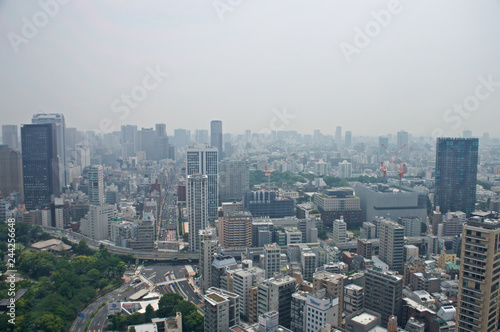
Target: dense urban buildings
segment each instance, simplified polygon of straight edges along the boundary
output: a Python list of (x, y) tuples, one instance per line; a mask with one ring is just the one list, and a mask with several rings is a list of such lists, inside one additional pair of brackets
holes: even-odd
[(477, 172), (479, 140), (476, 138), (438, 138), (436, 149), (436, 190), (434, 198), (434, 205), (440, 209), (441, 213), (446, 213), (450, 211), (462, 211), (468, 216), (475, 210), (476, 196)]

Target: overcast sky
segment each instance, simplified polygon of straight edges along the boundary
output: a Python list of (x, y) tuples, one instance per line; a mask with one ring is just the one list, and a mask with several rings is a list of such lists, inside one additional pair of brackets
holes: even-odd
[(29, 124), (32, 114), (40, 112), (65, 114), (67, 126), (81, 129), (109, 131), (126, 124), (135, 124), (140, 127), (153, 127), (155, 123), (166, 123), (169, 135), (175, 128), (208, 129), (211, 119), (222, 119), (224, 132), (238, 133), (250, 128), (253, 132), (264, 132), (269, 129), (296, 130), (308, 134), (319, 128), (324, 134), (333, 134), (337, 125), (358, 135), (378, 135), (406, 130), (415, 135), (457, 135), (467, 128), (478, 136), (485, 132), (497, 137), (500, 115), (500, 1), (404, 1), (390, 5), (386, 1), (258, 0), (163, 0), (153, 1), (109, 0), (105, 1), (61, 0), (21, 1), (3, 0), (0, 4), (0, 103), (2, 110), (1, 124)]

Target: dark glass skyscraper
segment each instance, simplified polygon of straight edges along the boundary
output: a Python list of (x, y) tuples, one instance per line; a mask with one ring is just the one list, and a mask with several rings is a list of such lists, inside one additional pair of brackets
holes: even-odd
[(27, 210), (37, 210), (48, 206), (51, 202), (52, 196), (60, 194), (60, 190), (59, 163), (57, 155), (56, 124), (48, 123), (46, 124), (32, 124), (24, 125), (21, 129), (22, 159), (23, 165), (23, 177), (25, 204)]
[(219, 157), (222, 161), (223, 144), (222, 125), (222, 121), (218, 120), (215, 120), (211, 121), (211, 133), (210, 131), (211, 139), (211, 143), (210, 141), (211, 146), (215, 147), (218, 149)]
[(469, 216), (475, 210), (478, 156), (478, 147), (479, 143), (477, 138), (438, 138), (436, 150), (436, 165), (435, 169), (436, 173), (435, 180), (436, 181), (434, 203), (436, 207), (440, 206), (440, 211), (444, 214), (450, 211), (460, 211), (464, 212)]

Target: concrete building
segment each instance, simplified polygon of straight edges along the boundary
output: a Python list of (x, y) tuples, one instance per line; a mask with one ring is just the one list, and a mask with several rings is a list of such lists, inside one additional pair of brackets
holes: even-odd
[(225, 248), (244, 248), (252, 246), (252, 215), (248, 212), (240, 212), (238, 213), (226, 213), (221, 217), (219, 217), (218, 230), (219, 230), (218, 235), (220, 245)]
[(365, 239), (359, 238), (357, 240), (357, 254), (367, 259), (371, 259), (372, 258), (373, 250), (373, 246), (371, 241)]
[(23, 180), (23, 173), (22, 156), (20, 152), (9, 148), (3, 149), (0, 148), (0, 191), (4, 197), (8, 197), (11, 194), (17, 193), (17, 198), (20, 203), (24, 201)]
[(279, 324), (287, 328), (290, 328), (291, 318), (291, 304), (292, 295), (296, 289), (296, 279), (288, 276), (277, 278), (271, 278), (264, 281), (258, 285), (257, 306), (257, 311), (259, 315), (263, 314), (270, 311), (275, 311), (279, 313)]
[(204, 310), (204, 324), (206, 332), (227, 332), (231, 326), (238, 325), (240, 322), (240, 297), (236, 294), (217, 288), (213, 287), (208, 289), (206, 294), (203, 296)]
[[(346, 316), (345, 326), (345, 330), (351, 332), (368, 332), (372, 331), (374, 332), (383, 331), (382, 329), (376, 330), (376, 327), (381, 325), (381, 317), (380, 313), (366, 309), (362, 310), (364, 311), (359, 312), (355, 312), (351, 314)], [(387, 329), (384, 330), (387, 331)]]
[(403, 278), (397, 274), (391, 271), (384, 272), (380, 269), (375, 267), (371, 270), (367, 270), (365, 273), (365, 308), (380, 313), (381, 317), (382, 325), (387, 325), (389, 319), (393, 314), (401, 320), (402, 296)]
[(406, 191), (399, 191), (399, 188), (392, 188), (384, 184), (373, 185), (357, 184), (355, 187), (355, 191), (360, 200), (363, 221), (373, 221), (378, 216), (385, 217), (390, 215), (391, 219), (396, 220), (401, 217), (416, 217), (426, 221), (427, 215), (427, 197), (425, 193)]
[(265, 279), (265, 272), (263, 269), (256, 267), (249, 268), (241, 269), (235, 271), (232, 274), (232, 287), (231, 291), (239, 295), (241, 300), (241, 307), (240, 305), (241, 315), (242, 315), (248, 318), (249, 316), (250, 300), (250, 288), (257, 286), (261, 282)]
[(306, 248), (301, 248), (300, 252), (301, 262), (302, 274), (304, 279), (312, 278), (318, 266), (318, 259), (316, 253), (315, 253), (309, 248), (306, 249), (308, 250), (303, 250)]
[(325, 190), (324, 194), (314, 194), (314, 202), (321, 214), (321, 218), (326, 226), (331, 226), (334, 220), (339, 219), (343, 217), (348, 229), (360, 227), (362, 224), (360, 203), (360, 199), (354, 195), (352, 188), (337, 188), (335, 189)]
[(293, 199), (286, 197), (278, 197), (278, 193), (275, 191), (247, 191), (244, 195), (244, 205), (245, 211), (249, 211), (253, 217), (282, 218), (289, 216), (295, 216), (295, 202)]
[(19, 146), (18, 129), (17, 125), (2, 125), (2, 143), (12, 150), (19, 150)]
[(362, 238), (366, 239), (368, 240), (377, 238), (376, 225), (371, 222), (365, 221), (367, 222), (363, 222), (362, 231)]
[(216, 239), (215, 230), (208, 228), (199, 231), (200, 243), (201, 241), (200, 250), (200, 258), (199, 262), (200, 268), (200, 285), (203, 292), (207, 290), (212, 284), (212, 265), (214, 256), (218, 249), (218, 242)]
[(328, 324), (331, 325), (337, 325), (339, 320), (338, 314), (339, 312), (339, 298), (332, 299), (328, 297), (325, 289), (321, 289), (320, 291), (307, 295), (306, 305), (304, 312), (304, 327), (303, 331), (308, 332), (315, 332)]
[(303, 234), (302, 233), (298, 228), (292, 227), (294, 228), (287, 228), (285, 229), (286, 239), (286, 244), (293, 244), (302, 243)]
[(275, 243), (269, 244), (264, 245), (264, 259), (262, 267), (265, 272), (265, 279), (271, 278), (280, 273), (280, 262), (281, 248)]
[(137, 223), (137, 233), (135, 238), (129, 240), (129, 247), (133, 249), (142, 250), (154, 250), (155, 232), (155, 219), (153, 213), (149, 212), (149, 213), (144, 212), (142, 220)]
[(101, 165), (94, 165), (89, 168), (88, 175), (88, 193), (89, 203), (92, 205), (101, 205), (105, 203), (104, 187), (103, 170)]
[(186, 191), (187, 201), (187, 209), (189, 225), (189, 250), (196, 252), (200, 250), (200, 246), (199, 231), (208, 227), (208, 178), (206, 175), (197, 174), (193, 175), (188, 175)]
[(335, 244), (341, 244), (346, 242), (346, 239), (347, 225), (344, 221), (342, 217), (340, 219), (336, 219), (333, 221), (332, 228), (333, 239), (332, 239)]
[(292, 294), (291, 305), (291, 322), (290, 329), (293, 331), (304, 331), (305, 317), (305, 310), (307, 299), (309, 293), (304, 291), (299, 290)]
[(344, 313), (348, 316), (354, 313), (361, 311), (364, 307), (364, 290), (361, 286), (353, 284), (348, 285), (344, 286), (343, 309)]
[(388, 264), (390, 269), (397, 271), (403, 270), (403, 257), (404, 235), (404, 227), (390, 220), (385, 220), (380, 222), (380, 235), (379, 258), (387, 264)]
[(315, 174), (319, 176), (326, 176), (328, 175), (329, 167), (328, 167), (329, 165), (324, 160), (320, 159), (315, 165)]
[(314, 274), (313, 279), (313, 291), (316, 292), (322, 289), (325, 289), (327, 294), (332, 298), (338, 298), (338, 312), (336, 316), (338, 319), (338, 321), (332, 324), (336, 326), (341, 326), (342, 320), (343, 301), (344, 293), (344, 275), (336, 274), (325, 271), (319, 271)]
[(234, 200), (239, 201), (243, 201), (244, 193), (249, 190), (249, 166), (248, 162), (239, 160), (225, 160), (220, 162), (219, 167), (219, 172), (220, 176), (219, 180), (220, 196), (221, 201), (230, 201)]
[(110, 221), (114, 216), (116, 209), (115, 205), (94, 205), (89, 207), (89, 210), (86, 216), (80, 220), (80, 229), (82, 234), (93, 239), (97, 241), (104, 240), (108, 240), (110, 237)]
[(348, 179), (352, 177), (352, 164), (346, 160), (342, 161), (343, 162), (338, 163), (338, 169), (339, 169), (338, 173), (338, 177), (343, 179), (346, 178)]
[(233, 269), (237, 267), (237, 263), (233, 256), (225, 255), (220, 253), (215, 254), (212, 262), (211, 273), (211, 286), (219, 288), (220, 287), (224, 288), (223, 285), (224, 280), (221, 279), (226, 276), (227, 270)]
[(403, 263), (406, 263), (413, 260), (417, 259), (419, 255), (419, 249), (417, 246), (413, 245), (404, 245), (403, 248)]
[(499, 295), (498, 291), (500, 284), (500, 269), (496, 267), (500, 265), (499, 245), (500, 231), (500, 222), (496, 220), (474, 220), (470, 219), (463, 227), (462, 256), (460, 266), (459, 289), (457, 307), (457, 331), (495, 331), (499, 329)]
[(413, 217), (402, 217), (398, 219), (398, 223), (404, 227), (404, 236), (407, 237), (417, 237), (421, 235), (422, 229), (422, 222), (419, 218)]
[(199, 174), (207, 176), (208, 192), (208, 217), (214, 219), (218, 217), (218, 205), (219, 201), (218, 182), (218, 162), (219, 160), (218, 151), (216, 147), (200, 144), (196, 144), (186, 148), (186, 174), (188, 178), (191, 175)]
[(213, 120), (212, 122), (211, 120), (210, 142), (211, 146), (217, 148), (218, 153), (220, 157), (220, 159), (222, 159), (223, 153), (223, 140), (222, 125), (222, 121), (218, 120)]

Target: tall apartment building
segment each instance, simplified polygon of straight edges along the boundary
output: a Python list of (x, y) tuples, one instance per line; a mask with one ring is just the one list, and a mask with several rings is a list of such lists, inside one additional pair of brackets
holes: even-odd
[(216, 240), (215, 229), (208, 228), (199, 231), (200, 243), (200, 261), (199, 259), (201, 281), (200, 282), (201, 288), (203, 292), (212, 285), (211, 275), (212, 277), (212, 264), (214, 259), (214, 255), (218, 249), (218, 241)]
[(402, 148), (403, 148), (399, 154), (399, 158), (404, 160), (402, 161), (407, 161), (408, 159), (410, 150), (408, 145), (409, 143), (409, 133), (403, 130), (397, 133), (397, 146), (398, 150)]
[(200, 250), (200, 244), (199, 231), (208, 227), (208, 178), (206, 175), (197, 174), (193, 175), (188, 175), (186, 188), (187, 194), (187, 209), (189, 224), (189, 250), (196, 252)]
[(265, 272), (265, 278), (271, 278), (280, 273), (280, 269), (281, 249), (276, 243), (271, 243), (273, 244), (268, 244), (264, 245), (264, 251), (263, 249), (264, 255), (263, 268)]
[(37, 114), (33, 115), (32, 120), (32, 124), (55, 124), (55, 136), (57, 155), (59, 168), (59, 182), (61, 186), (69, 185), (69, 177), (66, 156), (66, 128), (64, 114)]
[(369, 240), (369, 239), (373, 239), (377, 238), (376, 225), (371, 222), (365, 221), (367, 222), (363, 222), (362, 231), (362, 238)]
[(226, 213), (221, 217), (219, 218), (218, 231), (219, 242), (222, 247), (227, 248), (244, 248), (252, 246), (252, 215), (248, 212), (241, 212), (237, 213)]
[(59, 163), (57, 153), (56, 128), (55, 124), (49, 123), (47, 124), (38, 124), (24, 125), (21, 129), (22, 152), (24, 197), (27, 210), (39, 210), (48, 206), (54, 197), (60, 194), (61, 190), (60, 180)]
[(279, 314), (279, 324), (289, 329), (291, 321), (291, 304), (292, 295), (296, 289), (296, 279), (289, 276), (283, 276), (285, 277), (267, 279), (258, 285), (257, 308), (258, 316), (270, 311), (277, 311)]
[(372, 242), (366, 239), (361, 238), (357, 238), (357, 254), (367, 259), (371, 259), (372, 257), (373, 251), (373, 247)]
[(469, 216), (475, 210), (476, 196), (477, 173), (479, 140), (476, 138), (438, 138), (436, 150), (436, 166), (434, 206), (439, 206), (441, 213), (446, 213), (449, 211), (460, 211), (464, 212)]
[(462, 254), (460, 266), (459, 286), (456, 321), (457, 331), (496, 331), (500, 328), (499, 321), (500, 304), (499, 299), (500, 277), (500, 231), (500, 222), (490, 220), (480, 221), (471, 219), (463, 226)]
[(105, 200), (104, 190), (104, 186), (103, 169), (101, 165), (93, 165), (88, 172), (88, 191), (89, 203), (92, 205), (99, 205), (104, 204)]
[(339, 219), (337, 219), (333, 221), (332, 230), (333, 235), (333, 239), (332, 239), (335, 244), (339, 244), (347, 242), (346, 241), (347, 224), (344, 221), (342, 217)]
[(328, 295), (333, 298), (338, 298), (338, 306), (337, 321), (332, 324), (339, 327), (340, 327), (342, 323), (342, 315), (344, 296), (344, 278), (345, 276), (338, 274), (331, 273), (326, 271), (319, 271), (314, 274), (313, 279), (313, 291), (316, 292), (322, 289), (325, 289)]
[(306, 309), (307, 296), (311, 293), (299, 290), (292, 294), (291, 305), (291, 320), (290, 329), (293, 331), (304, 331), (305, 307)]
[(120, 135), (120, 141), (122, 149), (122, 156), (125, 160), (131, 157), (135, 157), (137, 152), (139, 151), (139, 142), (140, 142), (138, 133), (137, 126), (133, 125), (122, 125)]
[(345, 140), (344, 145), (346, 148), (350, 148), (352, 144), (352, 132), (350, 131), (345, 131)]
[(93, 205), (89, 207), (89, 210), (86, 216), (80, 220), (80, 227), (82, 234), (93, 239), (97, 241), (104, 240), (108, 240), (110, 237), (110, 220), (113, 218), (117, 208), (113, 205)]
[(413, 217), (403, 217), (398, 219), (398, 223), (404, 227), (404, 236), (409, 237), (417, 237), (421, 235), (421, 232), (422, 222), (419, 218)]
[(240, 298), (238, 295), (219, 288), (212, 287), (208, 289), (206, 294), (203, 296), (204, 310), (204, 327), (206, 332), (227, 332), (231, 326), (238, 325), (240, 322)]
[(362, 213), (360, 206), (360, 199), (354, 195), (352, 188), (337, 188), (335, 189), (325, 190), (324, 194), (318, 194), (314, 195), (314, 202), (317, 206), (321, 214), (321, 218), (326, 226), (331, 226), (334, 220), (339, 219), (343, 217), (348, 229), (360, 227), (363, 220), (361, 219)]
[(240, 160), (225, 160), (220, 162), (219, 167), (219, 172), (220, 176), (219, 179), (220, 197), (221, 201), (239, 201), (243, 200), (245, 191), (249, 191), (249, 166), (248, 162)]
[(240, 300), (241, 306), (240, 305), (241, 314), (248, 318), (249, 317), (250, 301), (250, 289), (256, 286), (265, 279), (265, 273), (263, 269), (256, 267), (247, 268), (239, 269), (228, 272), (228, 278), (231, 274), (232, 282), (231, 281), (232, 287), (228, 290), (240, 296)]
[(18, 193), (18, 198), (19, 202), (23, 202), (24, 200), (23, 184), (22, 161), (22, 157), (21, 153), (10, 148), (0, 149), (0, 191), (4, 197), (8, 197), (12, 193)]
[(379, 258), (383, 260), (387, 264), (391, 270), (398, 271), (403, 270), (403, 257), (404, 235), (404, 227), (390, 220), (382, 220), (379, 227), (380, 233)]
[(365, 272), (365, 308), (377, 312), (381, 314), (382, 326), (387, 325), (390, 316), (395, 315), (400, 321), (401, 319), (403, 278), (397, 274), (391, 271), (384, 272), (375, 266), (374, 268)]
[(352, 177), (352, 163), (351, 163), (346, 160), (343, 161), (338, 163), (338, 177), (341, 178), (347, 178), (347, 179)]
[(188, 176), (196, 174), (207, 175), (208, 191), (208, 218), (215, 219), (218, 215), (218, 201), (219, 197), (218, 186), (218, 162), (219, 158), (217, 148), (201, 144), (196, 144), (187, 148), (186, 157), (186, 175)]
[(15, 150), (19, 150), (18, 128), (17, 125), (2, 125), (2, 140), (3, 144), (8, 146), (8, 148)]

